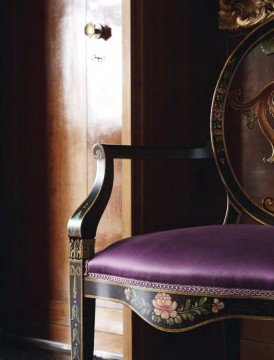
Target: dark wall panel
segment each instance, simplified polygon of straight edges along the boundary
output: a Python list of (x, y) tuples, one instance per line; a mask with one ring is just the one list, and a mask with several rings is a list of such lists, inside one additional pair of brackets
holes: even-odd
[[(132, 141), (135, 145), (204, 146), (209, 140), (209, 120), (211, 101), (216, 81), (226, 56), (225, 34), (219, 32), (217, 22), (218, 6), (217, 2), (210, 2), (173, 0), (163, 2), (134, 0), (132, 6)], [(225, 209), (225, 195), (213, 159), (204, 160), (168, 162), (138, 162), (133, 167), (133, 232), (137, 233), (181, 227), (219, 223), (223, 220)], [(200, 330), (178, 335), (163, 333), (148, 326), (133, 315), (133, 349), (134, 359), (171, 359), (186, 358), (221, 359), (224, 353), (222, 323), (216, 324)], [(196, 347), (204, 341), (207, 343), (206, 356), (202, 347)]]

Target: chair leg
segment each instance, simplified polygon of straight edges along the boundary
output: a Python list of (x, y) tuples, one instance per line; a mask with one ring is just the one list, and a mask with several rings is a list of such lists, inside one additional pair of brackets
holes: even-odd
[(94, 332), (95, 310), (95, 299), (84, 298), (83, 289), (83, 274), (84, 262), (81, 260), (70, 259), (70, 311), (71, 333), (71, 358), (74, 360), (93, 360), (94, 340)]
[(83, 360), (88, 360), (93, 359), (94, 349), (94, 335), (95, 313), (95, 299), (89, 299), (85, 298), (83, 304), (83, 320), (82, 318), (83, 326), (82, 342), (83, 350)]
[(230, 319), (224, 321), (225, 339), (225, 360), (240, 360), (240, 331), (241, 325), (240, 320), (236, 319)]

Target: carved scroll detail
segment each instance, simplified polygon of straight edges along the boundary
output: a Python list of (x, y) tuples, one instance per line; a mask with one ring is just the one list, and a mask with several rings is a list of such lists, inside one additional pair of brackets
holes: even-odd
[(274, 213), (274, 201), (271, 197), (267, 197), (263, 199), (262, 204), (263, 202), (263, 207), (267, 210), (273, 213)]
[(219, 28), (222, 30), (236, 31), (242, 28), (243, 29), (252, 27), (261, 23), (265, 22), (274, 16), (274, 0), (220, 0), (219, 3), (220, 8), (219, 13)]
[(274, 38), (273, 36), (269, 38), (262, 42), (261, 47), (262, 51), (265, 55), (269, 55), (274, 54)]
[(91, 259), (94, 253), (94, 239), (88, 239), (70, 238), (69, 242), (70, 244), (70, 250), (69, 257), (73, 259)]
[(247, 118), (247, 126), (252, 130), (257, 120), (261, 130), (264, 135), (269, 142), (271, 146), (272, 150), (272, 155), (268, 158), (263, 160), (267, 163), (272, 164), (274, 163), (274, 130), (270, 122), (270, 116), (274, 121), (274, 82), (271, 82), (252, 100), (248, 102), (244, 103), (240, 101), (241, 91), (237, 89), (231, 92), (229, 98), (230, 104), (234, 110), (241, 110)]

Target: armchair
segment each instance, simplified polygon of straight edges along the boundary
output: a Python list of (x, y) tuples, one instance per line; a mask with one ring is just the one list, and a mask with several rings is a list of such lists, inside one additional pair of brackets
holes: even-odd
[[(227, 193), (227, 209), (223, 225), (218, 225), (178, 229), (134, 236), (117, 242), (94, 255), (94, 245), (98, 223), (110, 197), (114, 175), (113, 164), (114, 159), (144, 159), (148, 161), (155, 159), (200, 159), (210, 156), (210, 148), (161, 148), (96, 144), (92, 150), (97, 161), (97, 173), (94, 185), (90, 194), (69, 220), (68, 229), (70, 248), (69, 266), (70, 270), (71, 339), (72, 347), (72, 359), (92, 359), (93, 343), (95, 299), (100, 298), (117, 301), (129, 307), (152, 326), (163, 331), (172, 332), (183, 332), (221, 319), (242, 318), (251, 318), (270, 319), (274, 317), (274, 227), (265, 225), (274, 225), (274, 210), (272, 198), (266, 194), (261, 204), (251, 198), (241, 185), (241, 180), (232, 165), (228, 152), (225, 116), (228, 106), (231, 111), (244, 113), (250, 121), (258, 121), (262, 133), (271, 146), (272, 154), (263, 163), (273, 170), (274, 154), (274, 138), (270, 118), (274, 116), (273, 98), (274, 90), (274, 83), (270, 82), (251, 102), (241, 102), (240, 96), (232, 88), (234, 76), (245, 56), (261, 43), (274, 36), (274, 21), (272, 20), (259, 27), (248, 35), (229, 57), (220, 75), (213, 97), (210, 125), (211, 129), (211, 140), (216, 164)], [(239, 224), (242, 214), (256, 221), (259, 225)]]

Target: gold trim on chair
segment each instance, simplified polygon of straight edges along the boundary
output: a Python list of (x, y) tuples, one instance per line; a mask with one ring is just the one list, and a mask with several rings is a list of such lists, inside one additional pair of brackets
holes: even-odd
[(92, 258), (94, 254), (94, 248), (95, 240), (93, 239), (69, 238), (69, 258), (74, 259), (83, 259), (83, 260)]
[(168, 284), (154, 283), (146, 281), (140, 281), (112, 276), (108, 276), (101, 274), (92, 274), (84, 277), (85, 288), (89, 289), (89, 282), (105, 285), (111, 285), (140, 290), (154, 292), (166, 292), (170, 294), (175, 294), (183, 296), (217, 297), (236, 299), (247, 299), (274, 300), (274, 290), (243, 289), (237, 288), (229, 288), (198, 286)]
[(247, 126), (249, 129), (253, 129), (257, 121), (263, 134), (270, 144), (272, 153), (269, 158), (264, 158), (264, 161), (269, 164), (274, 164), (274, 130), (270, 122), (269, 118), (274, 119), (274, 82), (272, 81), (251, 100), (247, 102), (241, 102), (241, 90), (238, 88), (230, 92), (229, 97), (229, 102), (231, 106), (234, 110), (238, 110), (242, 111), (247, 121)]

